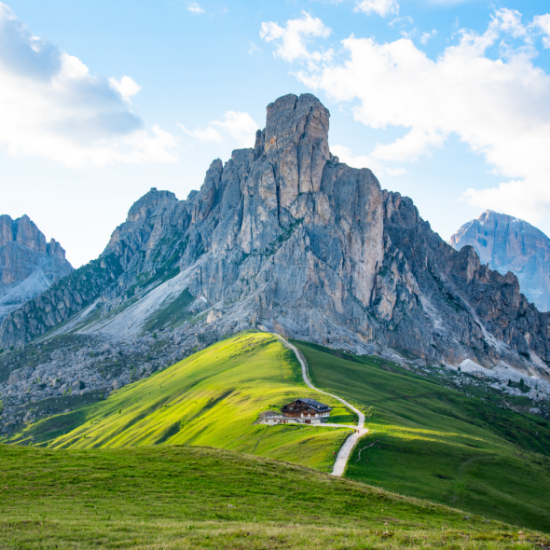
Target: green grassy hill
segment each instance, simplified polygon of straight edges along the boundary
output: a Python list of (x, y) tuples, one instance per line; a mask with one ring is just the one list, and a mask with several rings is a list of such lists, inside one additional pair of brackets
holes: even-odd
[[(550, 426), (538, 417), (520, 415), (498, 407), (494, 403), (468, 397), (378, 358), (356, 357), (311, 344), (295, 342), (306, 356), (314, 384), (351, 401), (370, 414), (367, 424), (371, 431), (357, 446), (346, 471), (346, 477), (398, 493), (427, 499), (518, 525), (550, 531)], [(233, 450), (308, 466), (326, 472), (331, 470), (336, 453), (350, 430), (291, 425), (270, 427), (254, 424), (263, 410), (279, 407), (297, 397), (321, 397), (303, 384), (298, 363), (293, 355), (271, 335), (262, 333), (243, 333), (219, 342), (167, 369), (115, 392), (107, 400), (32, 424), (10, 439), (11, 443), (29, 444), (60, 449), (86, 449), (180, 445), (207, 446)], [(333, 419), (350, 424), (355, 418), (336, 401), (322, 395), (322, 400), (334, 407)]]
[[(313, 392), (303, 384), (299, 365), (293, 354), (271, 335), (262, 333), (245, 333), (221, 341), (171, 367), (113, 393), (104, 401), (80, 408), (74, 412), (55, 416), (33, 424), (11, 439), (13, 443), (41, 445), (57, 448), (87, 449), (91, 448), (181, 444), (205, 445), (290, 461), (328, 471), (332, 469), (334, 456), (351, 430), (290, 425), (273, 427), (254, 424), (263, 410), (278, 408), (292, 400), (301, 397), (320, 398), (320, 394)], [(352, 424), (354, 417), (339, 402), (323, 396), (323, 401), (334, 407), (332, 414), (338, 420)]]
[(483, 401), (443, 387), (381, 359), (352, 356), (303, 342), (292, 342), (298, 346), (308, 361), (312, 381), (318, 387), (344, 397), (364, 410), (371, 408), (372, 415), (366, 425), (372, 430), (356, 447), (345, 474), (349, 478), (385, 488), (398, 493), (424, 498), (513, 523), (550, 531), (550, 425), (539, 417), (522, 415), (500, 408), (489, 401)]
[(0, 548), (12, 550), (124, 549), (159, 550), (208, 549), (242, 550), (323, 548), (329, 550), (352, 550), (401, 548), (498, 549), (528, 550), (549, 546), (550, 538), (532, 531), (522, 530), (435, 504), (402, 497), (352, 481), (332, 477), (309, 468), (224, 450), (189, 446), (163, 446), (126, 449), (56, 450), (0, 445)]

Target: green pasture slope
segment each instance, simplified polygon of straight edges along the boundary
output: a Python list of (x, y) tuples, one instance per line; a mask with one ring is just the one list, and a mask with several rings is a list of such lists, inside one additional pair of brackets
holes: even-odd
[(550, 425), (540, 417), (520, 415), (498, 407), (487, 400), (483, 401), (440, 386), (382, 359), (352, 356), (303, 342), (292, 342), (298, 346), (308, 361), (312, 382), (319, 388), (343, 397), (365, 410), (371, 409), (372, 415), (366, 422), (371, 432), (361, 440), (350, 458), (345, 477), (399, 493), (427, 499), (518, 525), (524, 525), (550, 532)]
[[(311, 397), (319, 399), (321, 395), (307, 388), (303, 382), (299, 364), (293, 354), (271, 335), (263, 333), (243, 333), (221, 341), (150, 377), (116, 391), (104, 401), (80, 408), (73, 412), (55, 416), (31, 425), (11, 439), (11, 443), (28, 444), (67, 449), (81, 449), (180, 444), (212, 446), (289, 461), (327, 471), (332, 469), (334, 456), (351, 430), (344, 428), (324, 428), (293, 425), (271, 427), (254, 424), (263, 410), (280, 407), (291, 400), (301, 397)], [(322, 398), (334, 408), (332, 415), (338, 420), (351, 424), (355, 417), (337, 401)]]
[(550, 537), (530, 530), (522, 530), (435, 504), (399, 496), (355, 482), (330, 476), (306, 467), (219, 449), (189, 446), (163, 446), (111, 449), (63, 450), (0, 445), (0, 548), (7, 550), (80, 550), (95, 549), (182, 550), (190, 549), (229, 550), (282, 550), (316, 548), (327, 550), (351, 550), (407, 548), (531, 550), (550, 546)]
[[(107, 400), (32, 424), (8, 441), (22, 446), (0, 445), (0, 531), (8, 528), (19, 545), (7, 546), (8, 536), (0, 534), (0, 548), (48, 548), (32, 541), (48, 540), (41, 534), (58, 532), (65, 547), (208, 548), (303, 548), (308, 540), (330, 549), (388, 547), (396, 543), (413, 547), (498, 548), (524, 545), (517, 529), (532, 528), (550, 533), (550, 428), (539, 418), (519, 415), (445, 388), (382, 359), (352, 356), (311, 344), (296, 342), (308, 361), (315, 385), (348, 399), (367, 412), (370, 433), (357, 445), (346, 472), (347, 482), (326, 476), (349, 430), (303, 426), (270, 427), (254, 424), (261, 412), (300, 397), (320, 398), (334, 407), (333, 421), (350, 424), (356, 419), (336, 401), (306, 388), (295, 356), (270, 334), (250, 332), (227, 338), (173, 366), (111, 394)], [(467, 511), (458, 513), (384, 491), (433, 501)], [(480, 519), (477, 514), (517, 526), (513, 535), (507, 527)], [(370, 494), (360, 505), (354, 496)], [(233, 475), (232, 466), (243, 470)], [(90, 546), (75, 543), (86, 539)]]

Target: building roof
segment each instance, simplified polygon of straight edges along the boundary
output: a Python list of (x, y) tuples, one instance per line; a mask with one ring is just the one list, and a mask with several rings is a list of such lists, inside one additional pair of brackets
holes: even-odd
[(325, 411), (331, 408), (328, 405), (324, 404), (312, 399), (308, 398), (303, 398), (296, 400), (302, 402), (315, 409), (319, 411)]

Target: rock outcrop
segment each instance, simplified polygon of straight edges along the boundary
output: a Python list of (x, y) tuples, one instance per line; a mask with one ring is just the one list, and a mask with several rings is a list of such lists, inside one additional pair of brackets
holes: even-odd
[(65, 252), (58, 242), (53, 239), (47, 243), (44, 235), (26, 215), (13, 221), (8, 215), (1, 215), (0, 220), (0, 322), (4, 319), (8, 314), (46, 290), (54, 283), (72, 271), (71, 265), (65, 258)]
[(486, 264), (503, 275), (510, 271), (516, 275), (519, 281), (521, 291), (540, 311), (547, 312), (550, 308), (550, 240), (544, 233), (525, 221), (511, 216), (487, 210), (476, 219), (465, 224), (450, 238), (449, 242), (457, 251), (467, 245), (472, 246), (476, 251), (482, 263)]
[(203, 187), (181, 202), (170, 192), (153, 189), (131, 207), (127, 221), (117, 228), (101, 257), (73, 274), (10, 315), (0, 326), (0, 341), (5, 345), (22, 345), (44, 334), (100, 335), (120, 340), (167, 327), (181, 335), (181, 341), (191, 345), (250, 327), (273, 329), (286, 335), (360, 353), (382, 353), (426, 363), (460, 365), (465, 359), (492, 369), (503, 362), (535, 376), (550, 377), (550, 314), (541, 313), (521, 294), (516, 276), (503, 275), (484, 266), (471, 246), (456, 252), (423, 221), (411, 200), (382, 189), (371, 170), (350, 168), (331, 155), (328, 145), (329, 112), (313, 95), (286, 95), (268, 106), (266, 129), (257, 133), (254, 148), (236, 150), (225, 164), (216, 159), (207, 171)]

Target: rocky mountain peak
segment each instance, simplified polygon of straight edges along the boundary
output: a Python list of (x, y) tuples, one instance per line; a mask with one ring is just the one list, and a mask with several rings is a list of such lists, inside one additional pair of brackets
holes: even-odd
[(133, 204), (128, 214), (127, 221), (130, 222), (134, 222), (147, 217), (150, 216), (153, 210), (160, 205), (172, 202), (178, 202), (175, 194), (171, 192), (162, 190), (160, 191), (153, 187), (153, 188)]
[(453, 265), (453, 274), (458, 277), (465, 279), (466, 283), (470, 283), (475, 277), (481, 267), (481, 263), (478, 255), (472, 246), (465, 246), (460, 251), (458, 256)]
[(200, 191), (179, 202), (171, 192), (153, 189), (131, 207), (127, 220), (115, 230), (102, 258), (71, 276), (70, 285), (58, 285), (11, 315), (0, 326), (0, 344), (21, 345), (57, 327), (57, 334), (73, 330), (83, 335), (100, 334), (123, 341), (148, 330), (173, 329), (187, 348), (251, 327), (263, 328), (308, 341), (361, 353), (403, 354), (425, 364), (457, 366), (468, 360), (492, 369), (505, 365), (550, 378), (549, 314), (542, 314), (520, 293), (515, 276), (497, 273), (481, 262), (473, 244), (458, 252), (441, 240), (421, 218), (411, 199), (381, 189), (371, 170), (350, 168), (331, 155), (328, 148), (329, 112), (313, 95), (285, 95), (268, 106), (266, 128), (257, 134), (255, 147), (236, 150), (225, 164), (218, 158), (210, 165)]
[(65, 251), (58, 242), (52, 239), (48, 244), (44, 235), (29, 217), (25, 215), (15, 220), (7, 215), (1, 215), (0, 220), (0, 321), (9, 313), (37, 295), (48, 289), (52, 284), (72, 271), (72, 267), (65, 258)]
[(521, 290), (537, 307), (541, 311), (548, 311), (550, 307), (550, 239), (541, 231), (527, 222), (509, 215), (487, 210), (477, 218), (465, 224), (450, 238), (449, 243), (455, 250), (460, 250), (467, 246), (473, 247), (482, 262), (504, 275), (508, 272), (514, 273), (518, 278)]
[(316, 192), (320, 190), (322, 174), (326, 161), (331, 158), (328, 144), (329, 112), (313, 94), (303, 94), (299, 96), (289, 94), (268, 105), (267, 110), (266, 129), (257, 133), (255, 148), (255, 159), (264, 154), (268, 162), (278, 169), (281, 205), (284, 208), (288, 208), (300, 193)]
[(59, 242), (52, 238), (48, 244), (47, 242), (46, 251), (49, 256), (56, 257), (65, 260), (65, 250), (61, 246)]
[(44, 235), (38, 228), (34, 222), (26, 215), (14, 220), (8, 215), (0, 215), (0, 247), (17, 244), (34, 251), (44, 253), (50, 256), (56, 256), (65, 260), (65, 250), (53, 238), (48, 244)]
[(329, 112), (316, 97), (311, 94), (303, 94), (299, 96), (289, 94), (278, 99), (267, 106), (265, 150), (267, 154), (272, 150), (283, 150), (287, 147), (289, 142), (296, 146), (310, 143), (318, 146), (328, 158), (329, 154), (328, 149)]
[(9, 215), (2, 215), (0, 218), (0, 246), (4, 246), (10, 243), (19, 243), (33, 250), (46, 252), (46, 240), (44, 236), (26, 214), (14, 221)]

